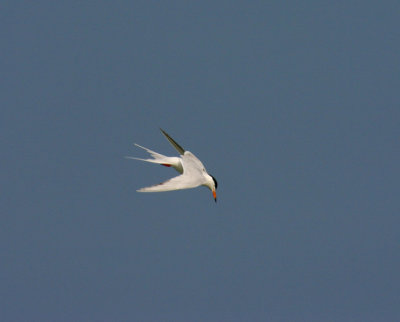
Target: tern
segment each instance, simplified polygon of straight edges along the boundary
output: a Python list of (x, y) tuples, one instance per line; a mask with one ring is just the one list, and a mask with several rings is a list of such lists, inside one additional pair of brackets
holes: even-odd
[(216, 191), (218, 184), (216, 179), (212, 175), (208, 174), (203, 164), (194, 154), (189, 151), (186, 151), (162, 129), (160, 129), (163, 134), (177, 151), (178, 151), (181, 157), (169, 157), (153, 151), (135, 143), (136, 146), (148, 152), (152, 157), (152, 159), (145, 159), (128, 156), (126, 158), (138, 160), (162, 165), (168, 167), (172, 167), (181, 174), (163, 182), (152, 186), (142, 188), (137, 190), (139, 192), (160, 192), (195, 188), (199, 186), (207, 186), (212, 192), (215, 202), (217, 201)]

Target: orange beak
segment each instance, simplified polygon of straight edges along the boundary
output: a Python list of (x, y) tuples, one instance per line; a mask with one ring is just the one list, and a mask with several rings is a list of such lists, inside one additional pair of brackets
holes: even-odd
[(212, 191), (215, 202), (217, 202), (217, 200), (216, 191), (214, 190)]

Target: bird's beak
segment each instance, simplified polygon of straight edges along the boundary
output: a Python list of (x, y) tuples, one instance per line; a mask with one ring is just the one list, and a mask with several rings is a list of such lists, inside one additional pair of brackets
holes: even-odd
[(216, 191), (214, 190), (212, 191), (215, 202), (217, 202), (217, 200)]

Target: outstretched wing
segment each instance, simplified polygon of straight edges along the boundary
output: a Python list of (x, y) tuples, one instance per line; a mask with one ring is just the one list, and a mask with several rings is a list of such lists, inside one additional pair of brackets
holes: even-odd
[(194, 188), (204, 184), (205, 180), (202, 174), (203, 168), (201, 163), (190, 151), (186, 151), (182, 157), (183, 174), (172, 178), (163, 182), (152, 186), (139, 189), (138, 192), (156, 192), (177, 190)]
[(179, 175), (163, 182), (152, 186), (142, 188), (137, 190), (139, 192), (155, 192), (170, 191), (177, 190), (194, 188), (198, 186), (199, 184), (190, 180), (191, 179), (184, 175)]
[(160, 128), (161, 131), (165, 136), (168, 140), (181, 155), (184, 155), (185, 151), (180, 145), (167, 134), (164, 130)]

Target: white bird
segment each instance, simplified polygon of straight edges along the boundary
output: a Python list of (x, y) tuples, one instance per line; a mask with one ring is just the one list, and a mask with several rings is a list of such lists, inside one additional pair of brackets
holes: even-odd
[(145, 159), (127, 156), (126, 158), (139, 160), (158, 164), (169, 167), (172, 167), (181, 174), (166, 181), (152, 186), (142, 188), (137, 190), (139, 192), (157, 192), (177, 190), (195, 188), (201, 185), (208, 187), (212, 192), (215, 202), (217, 201), (216, 192), (218, 184), (216, 179), (212, 175), (208, 174), (203, 164), (195, 155), (188, 151), (186, 151), (163, 130), (159, 129), (180, 154), (180, 157), (171, 157), (165, 156), (135, 143), (135, 145), (147, 151), (154, 159)]

